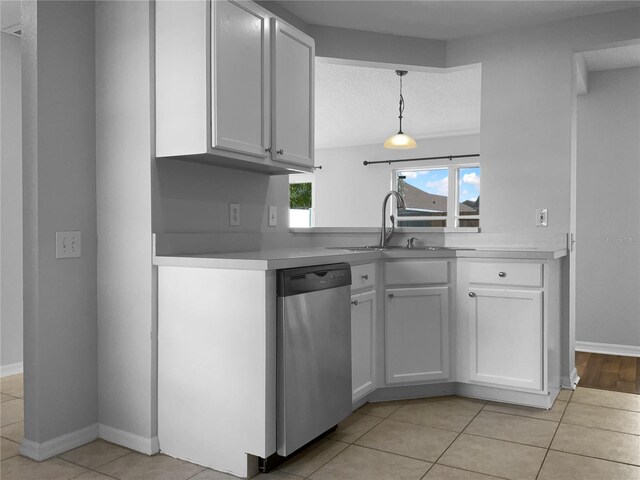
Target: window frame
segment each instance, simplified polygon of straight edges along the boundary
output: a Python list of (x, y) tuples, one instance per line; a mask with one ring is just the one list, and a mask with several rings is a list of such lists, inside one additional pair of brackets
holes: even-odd
[[(392, 169), (391, 188), (398, 191), (398, 172), (433, 170), (444, 169), (448, 170), (447, 216), (439, 216), (411, 217), (412, 220), (438, 221), (442, 220), (446, 220), (446, 227), (441, 227), (430, 226), (424, 227), (398, 227), (398, 231), (410, 231), (414, 230), (422, 232), (427, 231), (431, 231), (480, 232), (481, 214), (460, 216), (459, 198), (460, 192), (460, 170), (466, 168), (477, 168), (481, 169), (481, 164), (476, 162), (450, 161), (452, 162)], [(478, 227), (459, 227), (460, 219), (465, 220), (478, 220)], [(403, 220), (398, 214), (397, 205), (395, 201), (392, 208), (393, 215), (396, 217), (398, 224)]]

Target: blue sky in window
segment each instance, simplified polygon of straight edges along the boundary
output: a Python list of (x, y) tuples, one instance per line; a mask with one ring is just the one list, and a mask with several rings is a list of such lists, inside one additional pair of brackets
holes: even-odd
[(406, 176), (405, 181), (409, 184), (415, 187), (432, 194), (447, 196), (448, 194), (448, 169), (439, 169), (420, 171), (407, 171), (399, 172), (399, 175)]
[(461, 168), (459, 171), (459, 190), (460, 202), (463, 202), (467, 200), (475, 201), (480, 194), (480, 167), (473, 167), (471, 168)]
[[(432, 194), (448, 196), (448, 168), (442, 169), (438, 169), (419, 171), (414, 171), (410, 170), (398, 172), (398, 175), (405, 176), (405, 181), (409, 184), (415, 187)], [(478, 197), (480, 193), (480, 167), (471, 167), (469, 168), (460, 168), (459, 173), (460, 177), (459, 182), (460, 202), (471, 200), (475, 201)]]

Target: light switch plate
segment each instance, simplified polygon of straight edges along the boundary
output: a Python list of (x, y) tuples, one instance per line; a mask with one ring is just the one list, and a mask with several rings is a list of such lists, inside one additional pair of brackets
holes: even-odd
[(537, 209), (536, 212), (536, 226), (541, 227), (547, 227), (548, 225), (548, 210), (546, 209)]
[(229, 222), (230, 226), (239, 226), (240, 224), (240, 204), (234, 203), (230, 203), (229, 206)]
[(56, 248), (56, 259), (69, 258), (77, 258), (81, 256), (81, 231), (66, 231), (64, 232), (56, 232), (55, 242)]
[(269, 219), (268, 224), (271, 228), (277, 226), (277, 206), (271, 205), (269, 207)]

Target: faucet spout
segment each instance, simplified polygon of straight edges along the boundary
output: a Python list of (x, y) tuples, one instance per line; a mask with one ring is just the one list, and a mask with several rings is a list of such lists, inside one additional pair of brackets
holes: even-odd
[(392, 190), (384, 197), (382, 204), (382, 219), (379, 246), (384, 247), (387, 245), (394, 233), (395, 227), (395, 223), (393, 215), (391, 215), (391, 220), (392, 224), (391, 229), (387, 232), (386, 225), (386, 213), (387, 203), (390, 197), (395, 197), (397, 205), (397, 209), (400, 210), (405, 208), (405, 204), (404, 200), (402, 196), (398, 191)]

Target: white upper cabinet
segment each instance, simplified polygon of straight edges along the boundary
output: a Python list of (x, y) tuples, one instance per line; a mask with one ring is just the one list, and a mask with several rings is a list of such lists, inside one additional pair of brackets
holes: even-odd
[(212, 92), (213, 130), (212, 147), (267, 158), (270, 141), (270, 65), (269, 60), (270, 20), (267, 12), (253, 3), (229, 1), (212, 1), (212, 27), (211, 39), (213, 87)]
[(272, 21), (273, 33), (273, 88), (274, 96), (272, 105), (274, 109), (273, 118), (275, 160), (313, 168), (314, 136), (314, 70), (315, 48), (313, 39), (274, 17)]
[(227, 167), (282, 175), (294, 171), (313, 171), (313, 125), (314, 43), (311, 38), (280, 20), (254, 2), (230, 0), (168, 1), (156, 3), (156, 157), (177, 157)]

